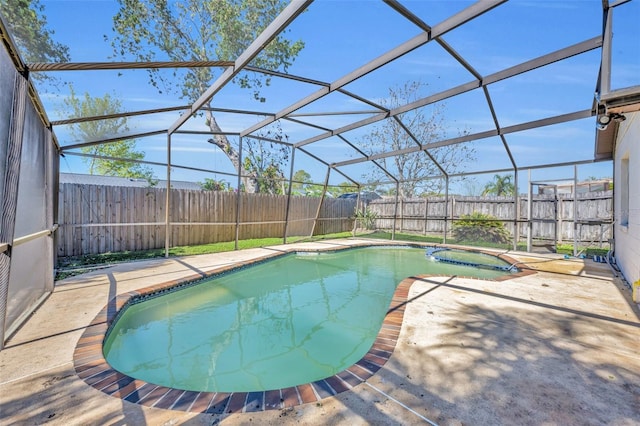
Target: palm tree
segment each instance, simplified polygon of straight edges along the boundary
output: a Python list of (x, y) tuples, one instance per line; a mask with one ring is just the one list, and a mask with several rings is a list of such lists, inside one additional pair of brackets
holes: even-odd
[(507, 196), (515, 194), (515, 188), (512, 182), (513, 175), (501, 175), (495, 174), (493, 180), (493, 181), (486, 184), (482, 193), (482, 195), (486, 195)]

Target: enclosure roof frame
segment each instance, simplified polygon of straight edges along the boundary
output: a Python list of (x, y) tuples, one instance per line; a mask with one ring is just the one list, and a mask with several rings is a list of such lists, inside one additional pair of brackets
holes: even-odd
[[(266, 126), (279, 120), (286, 120), (324, 132), (295, 142), (270, 140), (298, 149), (345, 176), (352, 182), (360, 182), (338, 168), (369, 161), (397, 183), (399, 179), (378, 161), (393, 156), (424, 152), (435, 165), (443, 176), (458, 176), (457, 172), (448, 174), (445, 168), (428, 152), (432, 149), (498, 136), (514, 172), (543, 166), (519, 166), (512, 153), (506, 135), (545, 126), (596, 116), (640, 110), (640, 86), (616, 90), (610, 90), (611, 60), (612, 9), (631, 0), (602, 1), (603, 19), (601, 34), (484, 76), (468, 60), (444, 40), (447, 33), (504, 4), (507, 0), (474, 3), (433, 26), (429, 25), (399, 0), (383, 0), (386, 5), (422, 32), (331, 82), (253, 66), (251, 62), (269, 42), (279, 35), (312, 4), (314, 0), (296, 0), (291, 2), (235, 60), (188, 61), (24, 63), (4, 22), (0, 18), (0, 33), (2, 41), (19, 71), (24, 73), (140, 69), (220, 67), (224, 69), (218, 78), (195, 102), (185, 105), (134, 111), (100, 116), (73, 117), (49, 122), (35, 89), (30, 84), (30, 92), (42, 119), (48, 127), (71, 125), (93, 121), (177, 111), (184, 111), (182, 115), (166, 128), (59, 146), (54, 133), (54, 142), (60, 153), (114, 141), (165, 134), (213, 134), (216, 132), (180, 130), (192, 115), (205, 111), (252, 115), (266, 117), (259, 122), (234, 132), (218, 132), (221, 134), (262, 139), (255, 133)], [(495, 110), (488, 85), (591, 51), (601, 48), (602, 61), (596, 87), (596, 96), (591, 110), (582, 110), (503, 127)], [(420, 47), (432, 42), (436, 43), (458, 64), (473, 76), (473, 80), (451, 87), (409, 103), (390, 109), (346, 89), (347, 85)], [(402, 122), (399, 115), (478, 89), (482, 89), (495, 129), (422, 144)], [(317, 86), (317, 90), (276, 111), (254, 111), (230, 108), (209, 108), (207, 103), (242, 70)], [(344, 137), (345, 133), (388, 119), (395, 120), (417, 146), (368, 155)], [(334, 136), (359, 153), (362, 157), (339, 161), (325, 160), (301, 148)], [(299, 111), (317, 100), (334, 92), (339, 93), (370, 106), (372, 110), (358, 109), (347, 111)], [(367, 117), (333, 129), (307, 122), (301, 117), (319, 117), (332, 115), (350, 116), (367, 115)], [(599, 155), (598, 146), (611, 142), (614, 131), (596, 133), (594, 162), (609, 160), (613, 154), (606, 149)], [(582, 159), (567, 164), (585, 164)]]

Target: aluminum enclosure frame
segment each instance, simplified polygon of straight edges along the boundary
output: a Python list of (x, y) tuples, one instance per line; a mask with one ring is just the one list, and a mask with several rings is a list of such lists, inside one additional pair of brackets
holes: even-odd
[[(225, 71), (193, 104), (137, 111), (100, 117), (80, 117), (48, 122), (45, 113), (41, 115), (44, 123), (52, 128), (86, 121), (145, 115), (159, 112), (185, 111), (179, 119), (162, 129), (98, 140), (67, 144), (59, 147), (59, 152), (74, 155), (74, 149), (130, 138), (167, 134), (167, 179), (169, 188), (172, 163), (171, 154), (171, 136), (183, 132), (181, 128), (192, 114), (208, 109), (205, 105), (242, 70), (259, 72), (273, 77), (298, 81), (319, 86), (318, 90), (277, 111), (249, 111), (213, 109), (220, 112), (231, 112), (267, 116), (264, 120), (237, 133), (241, 142), (243, 137), (256, 137), (256, 132), (275, 121), (286, 120), (323, 130), (320, 135), (291, 143), (292, 151), (299, 150), (354, 183), (359, 183), (359, 179), (340, 169), (346, 166), (369, 162), (381, 170), (390, 180), (377, 183), (399, 185), (400, 180), (381, 164), (379, 160), (405, 154), (427, 155), (441, 173), (428, 178), (443, 179), (447, 182), (445, 191), (448, 195), (449, 179), (458, 175), (450, 173), (430, 155), (429, 150), (492, 137), (499, 137), (511, 166), (498, 171), (515, 173), (516, 179), (520, 171), (609, 160), (608, 156), (601, 156), (588, 161), (584, 160), (523, 166), (518, 165), (511, 152), (507, 136), (511, 133), (602, 115), (620, 99), (637, 98), (639, 90), (610, 92), (612, 8), (624, 4), (626, 0), (610, 3), (606, 0), (602, 2), (604, 22), (602, 34), (488, 75), (483, 75), (462, 55), (443, 39), (448, 32), (471, 21), (504, 4), (506, 0), (477, 2), (431, 27), (399, 0), (385, 0), (385, 4), (423, 32), (404, 42), (375, 59), (355, 69), (332, 82), (323, 82), (303, 76), (292, 75), (276, 71), (260, 69), (251, 65), (251, 61), (272, 39), (280, 34), (312, 4), (312, 0), (298, 0), (291, 3), (246, 50), (233, 61), (125, 62), (34, 63), (30, 64), (17, 63), (17, 68), (25, 72), (46, 73), (77, 70), (86, 71), (125, 69), (220, 67)], [(596, 84), (598, 94), (603, 103), (596, 99), (592, 108), (515, 125), (503, 126), (495, 110), (489, 89), (491, 84), (567, 59), (595, 49), (601, 49), (602, 60), (599, 80)], [(408, 53), (428, 43), (436, 43), (473, 76), (473, 80), (391, 110), (386, 109), (365, 98), (345, 89), (346, 85), (390, 63)], [(401, 121), (400, 114), (469, 92), (481, 88), (496, 129), (424, 144), (418, 140)], [(376, 122), (389, 119), (396, 120), (416, 146), (405, 149), (367, 155), (344, 136), (348, 132)], [(370, 117), (352, 122), (336, 129), (323, 129), (301, 120), (305, 115), (300, 109), (334, 92), (340, 93), (366, 103), (373, 108), (369, 111), (326, 111), (315, 115), (336, 114), (345, 115), (372, 114)], [(341, 161), (323, 160), (304, 148), (335, 135), (362, 157)], [(8, 46), (12, 56), (19, 58), (19, 54), (14, 47)], [(172, 224), (167, 210), (166, 224), (167, 232)], [(483, 170), (463, 175), (486, 173), (496, 170)], [(238, 172), (238, 181), (243, 173)]]

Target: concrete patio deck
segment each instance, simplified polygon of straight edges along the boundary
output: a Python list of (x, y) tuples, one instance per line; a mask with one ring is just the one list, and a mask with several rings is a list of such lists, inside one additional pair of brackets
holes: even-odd
[(350, 390), (315, 402), (265, 412), (202, 414), (149, 407), (124, 401), (92, 388), (77, 376), (72, 358), (79, 338), (107, 302), (118, 294), (266, 256), (282, 250), (332, 248), (373, 243), (366, 240), (351, 239), (287, 245), (225, 253), (120, 264), (58, 282), (53, 293), (0, 352), (0, 424), (121, 425), (230, 424), (326, 424), (555, 425), (640, 425), (640, 310), (631, 300), (631, 291), (604, 265), (581, 259), (565, 259), (556, 255), (507, 254), (538, 273), (502, 281), (487, 281), (456, 277), (428, 277), (416, 279), (411, 286), (398, 343), (388, 362), (375, 375)]

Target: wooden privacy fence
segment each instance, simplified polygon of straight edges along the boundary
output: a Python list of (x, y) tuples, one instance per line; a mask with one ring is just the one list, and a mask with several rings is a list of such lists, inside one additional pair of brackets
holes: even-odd
[[(287, 219), (287, 197), (283, 195), (239, 194), (224, 192), (172, 189), (171, 194), (171, 246), (182, 246), (234, 241), (236, 236), (236, 220), (239, 220), (238, 239), (283, 237), (287, 220), (287, 237), (317, 235), (348, 231), (352, 230), (355, 200), (325, 198), (321, 206), (319, 197), (291, 197)], [(57, 256), (67, 256), (163, 248), (165, 243), (165, 210), (166, 194), (165, 189), (91, 185), (65, 183), (60, 185), (57, 243)], [(503, 221), (513, 236), (516, 216), (521, 237), (527, 236), (527, 197), (519, 197), (519, 215), (517, 216), (513, 197), (484, 197), (450, 196), (447, 204), (444, 197), (434, 197), (398, 200), (396, 231), (429, 234), (443, 234), (446, 220), (449, 233), (453, 223), (463, 215), (479, 212), (493, 216)], [(552, 195), (535, 195), (532, 200), (532, 235), (534, 239), (555, 240), (557, 230), (558, 241), (572, 242), (574, 234), (574, 202), (572, 194), (560, 194), (557, 198)], [(612, 236), (612, 191), (578, 194), (576, 218), (577, 239), (581, 242), (607, 242)], [(375, 225), (379, 229), (392, 229), (394, 225), (395, 198), (386, 198), (371, 202), (368, 207), (378, 215)], [(239, 217), (236, 209), (240, 205)]]
[[(400, 199), (398, 203), (396, 226), (398, 232), (416, 232), (426, 234), (443, 234), (446, 220), (449, 233), (452, 229), (452, 224), (462, 216), (476, 212), (490, 215), (502, 220), (509, 232), (514, 235), (514, 219), (518, 220), (519, 234), (521, 238), (527, 235), (527, 227), (528, 201), (526, 196), (519, 197), (519, 211), (517, 216), (514, 197), (476, 196), (457, 196), (449, 196), (448, 206), (445, 197), (437, 197)], [(573, 242), (574, 232), (574, 201), (573, 194), (558, 194), (557, 198), (552, 195), (533, 195), (532, 200), (532, 237), (536, 239), (555, 240), (557, 232), (558, 241)], [(577, 194), (576, 217), (577, 240), (583, 242), (606, 242), (612, 237), (613, 199), (612, 191)], [(375, 226), (379, 229), (393, 229), (394, 221), (395, 201), (392, 197), (373, 201), (369, 204), (369, 208), (378, 215)]]
[[(165, 247), (165, 225), (166, 191), (160, 188), (149, 188), (89, 185), (73, 183), (60, 184), (58, 213), (57, 254), (62, 257), (112, 252), (154, 249)], [(239, 201), (236, 193), (224, 192), (171, 189), (171, 246), (182, 246), (231, 241), (236, 239), (236, 220), (239, 219), (238, 238), (242, 239), (284, 237), (288, 196), (280, 195), (250, 194), (241, 193)], [(299, 236), (318, 235), (352, 230), (355, 199), (325, 199), (319, 211), (320, 198), (292, 196), (290, 201), (287, 232), (287, 236)], [(240, 204), (240, 216), (236, 215)]]

